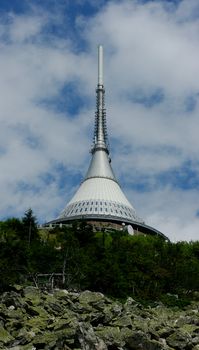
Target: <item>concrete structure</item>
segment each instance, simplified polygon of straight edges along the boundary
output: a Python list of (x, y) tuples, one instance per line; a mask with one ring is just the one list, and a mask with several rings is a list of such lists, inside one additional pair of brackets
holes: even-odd
[(51, 222), (52, 225), (69, 223), (75, 220), (83, 219), (90, 222), (93, 226), (104, 227), (110, 227), (121, 228), (125, 226), (130, 228), (130, 232), (160, 235), (166, 238), (162, 233), (146, 225), (142, 219), (137, 214), (134, 208), (124, 194), (114, 174), (111, 164), (108, 141), (106, 123), (105, 100), (104, 102), (105, 92), (103, 78), (103, 46), (98, 46), (98, 82), (96, 90), (96, 104), (95, 123), (91, 162), (86, 175), (79, 188), (57, 219)]

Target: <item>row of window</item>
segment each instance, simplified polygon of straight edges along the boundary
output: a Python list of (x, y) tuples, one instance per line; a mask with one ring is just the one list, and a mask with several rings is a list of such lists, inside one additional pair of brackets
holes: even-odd
[(91, 205), (93, 206), (94, 205), (98, 206), (99, 205), (111, 206), (119, 208), (129, 210), (127, 211), (131, 211), (132, 210), (128, 208), (123, 205), (117, 203), (111, 202), (101, 201), (97, 202), (99, 201), (89, 201), (85, 202), (81, 202), (73, 204), (74, 207), (78, 207), (88, 205), (86, 206)]
[[(131, 210), (128, 209), (128, 214), (126, 210), (123, 210), (125, 211), (109, 208), (109, 211), (108, 208), (99, 207), (101, 208), (95, 207), (85, 207), (83, 208), (68, 208), (68, 210), (66, 210), (64, 214), (67, 216), (70, 215), (80, 214), (88, 212), (103, 212), (108, 214), (108, 213), (113, 215), (117, 215), (119, 214), (123, 216), (130, 217), (134, 218), (134, 216)], [(125, 209), (127, 209), (126, 207)]]

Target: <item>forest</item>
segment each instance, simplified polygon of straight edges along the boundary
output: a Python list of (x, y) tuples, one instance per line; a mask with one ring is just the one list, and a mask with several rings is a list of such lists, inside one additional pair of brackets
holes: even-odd
[(199, 241), (174, 243), (166, 241), (159, 237), (131, 235), (123, 231), (93, 232), (92, 227), (84, 222), (74, 222), (72, 226), (65, 226), (47, 230), (38, 230), (37, 221), (30, 208), (21, 219), (11, 218), (0, 222), (0, 292), (7, 291), (15, 284), (29, 285), (39, 283), (38, 276), (45, 276), (50, 275), (59, 276), (55, 281), (58, 287), (73, 290), (88, 290), (101, 292), (112, 297), (122, 299), (130, 296), (140, 301), (150, 301), (161, 300), (169, 304), (185, 303), (190, 301), (193, 296), (199, 289)]

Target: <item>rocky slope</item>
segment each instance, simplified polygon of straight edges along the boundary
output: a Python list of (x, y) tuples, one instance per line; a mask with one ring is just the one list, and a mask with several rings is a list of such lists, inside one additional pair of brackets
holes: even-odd
[(184, 310), (168, 308), (160, 304), (155, 307), (146, 308), (135, 302), (132, 298), (128, 298), (125, 304), (111, 300), (100, 293), (86, 291), (79, 293), (69, 292), (65, 290), (57, 290), (52, 294), (41, 291), (33, 287), (22, 288), (16, 286), (15, 291), (7, 292), (0, 296), (0, 349), (25, 350), (50, 349), (54, 350), (63, 349), (68, 350), (72, 349), (99, 350), (173, 350), (199, 350), (199, 303), (195, 302)]

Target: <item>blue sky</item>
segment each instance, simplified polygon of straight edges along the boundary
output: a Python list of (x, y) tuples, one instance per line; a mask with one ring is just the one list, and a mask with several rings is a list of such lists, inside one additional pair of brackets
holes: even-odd
[(165, 1), (152, 1), (126, 0), (118, 1), (48, 0), (44, 1), (0, 0), (0, 123), (0, 219), (15, 216), (21, 216), (27, 208), (32, 207), (40, 222), (55, 218), (64, 207), (76, 190), (86, 171), (89, 163), (94, 124), (95, 100), (95, 89), (97, 77), (97, 44), (103, 44), (105, 55), (105, 77), (107, 120), (113, 168), (127, 196), (140, 216), (144, 218), (145, 222), (163, 232), (173, 240), (197, 240), (199, 236), (199, 136), (199, 107), (198, 103), (199, 83), (199, 0)]

